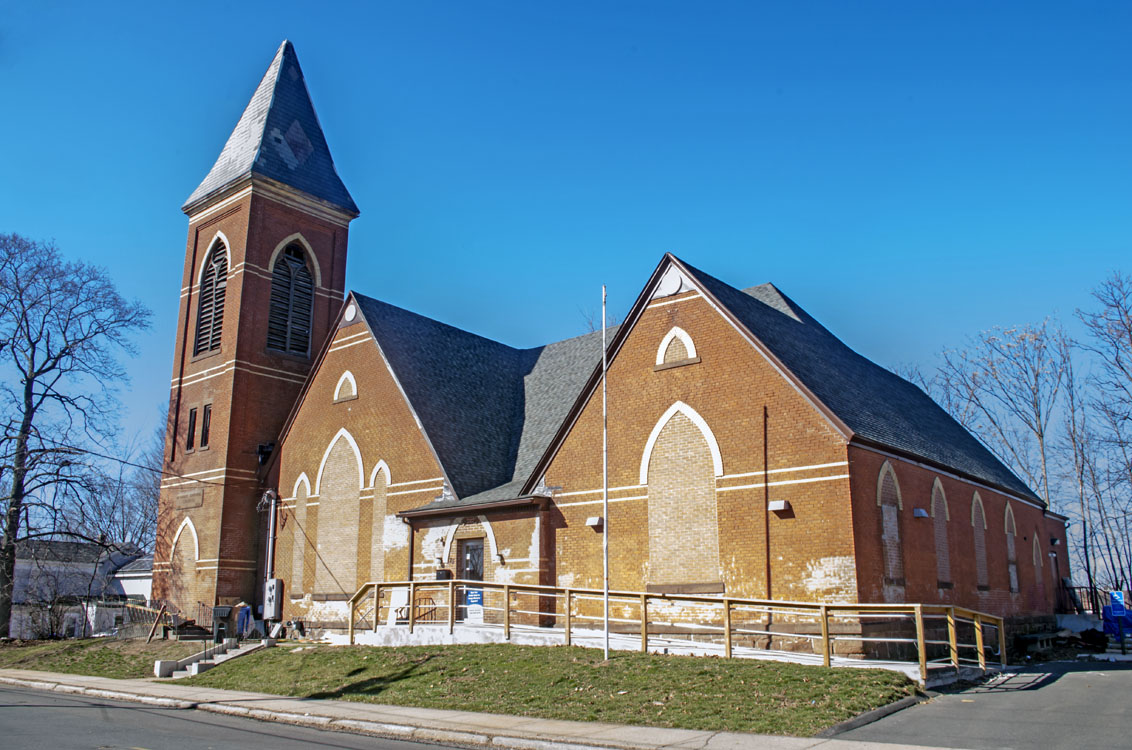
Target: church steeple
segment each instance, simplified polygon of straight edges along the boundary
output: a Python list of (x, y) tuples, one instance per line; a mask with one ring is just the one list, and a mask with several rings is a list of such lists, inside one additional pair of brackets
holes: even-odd
[(255, 178), (273, 181), (297, 190), (355, 216), (360, 212), (337, 173), (292, 44), (284, 40), (213, 167), (182, 207), (190, 215), (204, 204)]
[(212, 169), (184, 206), (189, 222), (182, 277), (154, 567), (154, 597), (168, 600), (189, 617), (199, 608), (257, 598), (260, 527), (256, 506), (266, 486), (260, 458), (270, 451), (307, 378), (313, 359), (330, 333), (343, 300), (349, 224), (359, 211), (336, 172), (291, 43), (283, 42)]

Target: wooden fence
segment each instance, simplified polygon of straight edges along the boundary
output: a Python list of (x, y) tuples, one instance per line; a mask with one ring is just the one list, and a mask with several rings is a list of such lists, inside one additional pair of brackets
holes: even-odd
[[(650, 638), (684, 639), (690, 644), (721, 643), (724, 657), (733, 658), (737, 648), (808, 650), (830, 667), (838, 653), (864, 659), (918, 663), (921, 682), (926, 682), (930, 665), (987, 669), (989, 651), (1003, 668), (1007, 662), (1002, 618), (961, 607), (919, 604), (820, 603), (748, 599), (717, 596), (610, 591), (611, 630), (619, 634), (639, 633), (641, 652), (648, 651)], [(410, 633), (420, 624), (445, 625), (451, 635), (457, 623), (470, 624), (469, 591), (482, 603), (482, 625), (501, 628), (504, 639), (509, 640), (514, 626), (538, 627), (545, 633), (560, 628), (564, 645), (571, 645), (578, 631), (602, 627), (602, 590), (462, 580), (365, 583), (349, 600), (349, 642), (353, 645), (358, 627), (407, 627)]]

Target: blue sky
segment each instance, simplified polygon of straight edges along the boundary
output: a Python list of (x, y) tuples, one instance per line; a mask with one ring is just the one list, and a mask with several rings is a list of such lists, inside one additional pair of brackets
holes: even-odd
[(1034, 321), (1089, 305), (1089, 290), (1114, 269), (1132, 269), (1132, 2), (889, 2), (414, 2), (357, 4), (267, 3), (0, 3), (0, 229), (57, 241), (65, 253), (106, 266), (123, 291), (153, 308), (156, 325), (142, 339), (128, 392), (126, 430), (147, 432), (167, 391), (187, 221), (178, 208), (208, 171), (282, 39), (293, 40), (340, 174), (363, 212), (351, 227), (347, 286), (515, 346), (530, 346), (582, 333), (606, 282), (614, 314), (625, 312), (665, 250), (739, 287), (771, 280), (857, 350), (886, 366), (915, 362), (930, 369), (937, 351), (987, 327)]

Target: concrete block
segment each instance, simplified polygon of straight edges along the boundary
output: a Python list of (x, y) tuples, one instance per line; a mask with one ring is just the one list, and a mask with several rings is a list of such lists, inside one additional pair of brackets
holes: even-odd
[(188, 670), (190, 676), (195, 676), (207, 671), (215, 666), (213, 662), (201, 661), (193, 664), (189, 665)]

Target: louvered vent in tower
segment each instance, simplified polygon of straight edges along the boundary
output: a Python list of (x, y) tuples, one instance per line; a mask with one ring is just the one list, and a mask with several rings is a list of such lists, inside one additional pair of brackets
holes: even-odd
[(223, 242), (217, 240), (205, 265), (201, 280), (199, 293), (198, 318), (194, 343), (194, 356), (203, 353), (219, 349), (221, 342), (224, 305), (228, 268), (226, 248)]
[(268, 349), (305, 356), (309, 351), (314, 291), (313, 278), (308, 268), (302, 248), (296, 245), (289, 245), (280, 255), (273, 268), (267, 343)]

